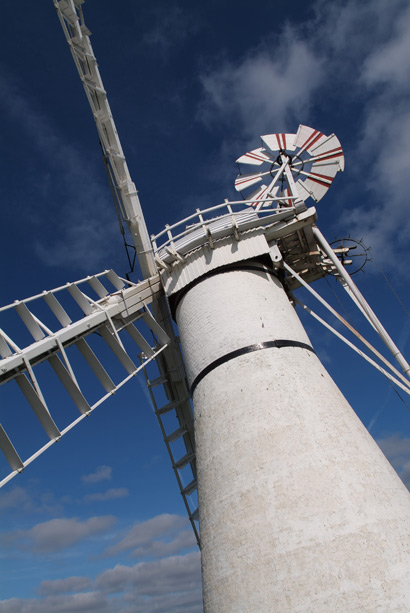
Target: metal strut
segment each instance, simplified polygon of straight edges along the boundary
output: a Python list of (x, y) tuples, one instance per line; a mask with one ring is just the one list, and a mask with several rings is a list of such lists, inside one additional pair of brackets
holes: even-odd
[(394, 373), (395, 377), (390, 374), (378, 364), (349, 341), (342, 335), (299, 300), (294, 298), (295, 302), (308, 312), (323, 325), (335, 334), (339, 338), (370, 363), (378, 370), (407, 393), (410, 393), (410, 381), (402, 374), (376, 349), (359, 333), (331, 306), (307, 283), (303, 279), (300, 275), (285, 262), (283, 262), (283, 266), (288, 273), (298, 280), (301, 285), (306, 289), (354, 335), (375, 355), (377, 356), (390, 371)]
[(395, 358), (408, 378), (410, 378), (410, 366), (377, 317), (369, 305), (348, 273), (335, 254), (333, 250), (321, 232), (317, 227), (312, 227), (312, 231), (319, 245), (332, 262), (340, 276), (344, 288), (369, 322), (376, 331), (389, 350)]

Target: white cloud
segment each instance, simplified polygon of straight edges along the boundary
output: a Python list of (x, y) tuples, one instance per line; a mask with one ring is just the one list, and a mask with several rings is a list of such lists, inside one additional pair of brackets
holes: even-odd
[(354, 209), (347, 218), (353, 235), (363, 237), (365, 244), (371, 247), (378, 261), (388, 265), (389, 261), (395, 261), (400, 267), (400, 257), (391, 257), (407, 247), (410, 228), (410, 220), (405, 211), (408, 204), (408, 196), (410, 189), (410, 177), (408, 171), (410, 164), (410, 113), (397, 107), (386, 110), (381, 102), (379, 107), (370, 111), (365, 124), (363, 140), (359, 150), (368, 152), (372, 148), (377, 152), (367, 181), (367, 188), (371, 193), (372, 205)]
[[(328, 85), (326, 94), (333, 103), (332, 89), (337, 93), (336, 106), (353, 104), (352, 111), (359, 127), (352, 130), (352, 141), (347, 162), (350, 168), (350, 201), (354, 208), (345, 208), (341, 222), (353, 236), (364, 239), (365, 244), (373, 248), (375, 255), (382, 252), (384, 262), (400, 261), (400, 251), (407, 246), (410, 223), (403, 211), (407, 203), (410, 186), (410, 108), (408, 102), (410, 83), (404, 76), (408, 74), (410, 66), (410, 8), (405, 0), (393, 0), (387, 3), (382, 0), (368, 0), (359, 3), (354, 1), (329, 3), (321, 1), (316, 3), (317, 18), (311, 36), (312, 45), (316, 34), (318, 53), (328, 55), (325, 66)], [(366, 206), (366, 200), (372, 202)]]
[(52, 580), (45, 580), (41, 582), (38, 591), (41, 596), (47, 596), (67, 593), (84, 591), (88, 589), (92, 586), (92, 581), (87, 577), (73, 577), (75, 576), (64, 579)]
[(0, 499), (0, 512), (12, 509), (20, 514), (37, 513), (61, 513), (63, 509), (62, 501), (57, 500), (55, 496), (52, 492), (46, 491), (41, 492), (36, 490), (25, 489), (20, 486), (16, 486), (10, 489), (5, 488), (2, 492)]
[(112, 468), (108, 466), (104, 465), (96, 468), (94, 472), (83, 476), (81, 478), (84, 483), (97, 483), (106, 480), (110, 480), (112, 477)]
[(393, 25), (397, 21), (397, 17), (407, 8), (407, 0), (390, 0), (388, 4), (383, 0), (363, 0), (359, 2), (355, 0), (336, 0), (330, 4), (327, 0), (316, 0), (313, 7), (316, 17), (309, 23), (303, 24), (303, 28), (312, 41), (327, 51), (327, 58), (333, 62), (338, 55), (340, 62), (345, 64), (348, 72), (361, 67), (363, 57), (376, 45), (380, 46), (390, 36)]
[(132, 553), (132, 558), (142, 558), (146, 557), (159, 559), (159, 558), (179, 553), (184, 550), (196, 547), (196, 540), (192, 528), (190, 527), (186, 530), (182, 530), (171, 540), (167, 542), (155, 540), (137, 547)]
[(123, 551), (134, 549), (139, 549), (141, 553), (149, 550), (153, 551), (153, 540), (160, 538), (168, 538), (173, 536), (186, 526), (188, 521), (186, 518), (176, 515), (166, 514), (162, 514), (143, 522), (135, 524), (119, 542), (105, 551), (105, 555), (115, 555)]
[(74, 518), (69, 518), (53, 519), (36, 525), (32, 528), (26, 531), (20, 530), (9, 536), (14, 539), (20, 548), (29, 550), (35, 553), (42, 554), (60, 551), (77, 543), (91, 536), (108, 531), (116, 523), (116, 517), (108, 516), (92, 517), (84, 521)]
[(32, 598), (27, 599), (17, 598), (0, 601), (0, 613), (89, 613), (93, 611), (103, 613), (115, 611), (119, 613), (133, 613), (138, 610), (148, 613), (203, 613), (199, 551), (182, 556), (175, 556), (153, 562), (141, 563), (132, 566), (118, 565), (101, 573), (93, 583), (88, 577), (71, 577), (54, 581), (43, 581), (39, 589), (42, 599)]
[[(377, 45), (370, 49), (364, 60), (358, 83), (368, 97), (364, 115), (362, 136), (358, 150), (360, 158), (364, 184), (371, 193), (373, 198), (372, 208), (362, 208), (358, 206), (351, 215), (352, 232), (361, 233), (367, 244), (373, 247), (375, 254), (382, 253), (385, 263), (392, 259), (393, 254), (399, 255), (401, 250), (407, 248), (410, 229), (410, 220), (405, 213), (410, 187), (410, 109), (408, 102), (410, 87), (409, 80), (403, 76), (408, 74), (410, 67), (410, 8), (401, 6), (397, 12), (395, 22), (388, 28), (391, 7), (384, 5), (383, 13), (386, 17), (386, 31), (383, 37), (383, 44)], [(394, 260), (400, 262), (399, 257)]]
[(199, 23), (194, 18), (181, 8), (178, 4), (172, 3), (160, 7), (151, 6), (152, 15), (151, 20), (153, 27), (145, 33), (141, 43), (150, 46), (150, 51), (154, 50), (158, 52), (164, 60), (168, 59), (171, 48), (180, 46), (187, 38), (191, 37), (198, 31)]
[(129, 492), (127, 488), (111, 488), (104, 492), (88, 494), (84, 496), (84, 502), (101, 501), (105, 501), (124, 498), (128, 496)]
[(0, 509), (5, 509), (18, 508), (20, 509), (25, 508), (31, 510), (33, 505), (32, 504), (31, 498), (27, 492), (19, 486), (17, 486), (9, 490), (5, 490), (0, 499)]
[[(351, 133), (345, 135), (348, 155), (349, 185), (343, 189), (350, 193), (341, 218), (336, 224), (364, 241), (388, 261), (394, 250), (396, 256), (407, 247), (410, 228), (409, 216), (404, 213), (410, 191), (410, 108), (408, 100), (410, 81), (407, 77), (410, 67), (410, 9), (406, 0), (392, 0), (334, 1), (317, 0), (312, 7), (314, 17), (300, 25), (291, 24), (267, 38), (238, 61), (227, 60), (200, 76), (203, 87), (203, 100), (199, 116), (210, 129), (223, 129), (232, 136), (222, 142), (217, 163), (227, 160), (227, 150), (232, 161), (234, 152), (243, 153), (239, 146), (257, 147), (259, 134), (288, 130), (294, 133), (299, 123), (305, 123), (319, 129), (324, 129), (319, 120), (322, 110), (335, 115), (336, 122), (340, 113), (354, 118)], [(365, 201), (371, 201), (371, 205), (363, 206)]]
[(295, 29), (288, 27), (282, 32), (278, 43), (274, 38), (247, 53), (242, 59), (236, 62), (228, 61), (201, 76), (205, 97), (199, 113), (200, 118), (209, 125), (220, 122), (225, 123), (234, 134), (253, 139), (261, 134), (270, 133), (275, 126), (278, 131), (294, 131), (308, 114), (313, 94), (323, 79), (322, 62), (307, 42), (300, 37)]
[[(410, 7), (406, 7), (400, 15), (400, 18), (396, 20), (392, 36), (384, 44), (377, 46), (367, 58), (364, 64), (362, 73), (363, 79), (369, 86), (381, 84), (388, 84), (394, 88), (409, 89), (410, 85), (408, 77), (410, 70)], [(391, 11), (391, 7), (386, 7), (389, 11)]]
[[(199, 585), (200, 553), (196, 552), (181, 556), (175, 556), (152, 562), (141, 562), (133, 566), (118, 565), (113, 568), (102, 573), (96, 580), (97, 586), (109, 593), (118, 593), (131, 588), (140, 597), (154, 597), (175, 592), (183, 592), (191, 588), (198, 589)], [(157, 581), (159, 576), (161, 580)]]
[(25, 599), (15, 598), (8, 600), (0, 601), (0, 613), (89, 613), (93, 612), (102, 613), (108, 613), (112, 612), (111, 604), (105, 596), (96, 592), (88, 592), (64, 596), (51, 596), (41, 600), (33, 599)]
[[(0, 103), (4, 112), (12, 121), (16, 121), (24, 133), (24, 139), (44, 162), (44, 171), (40, 173), (36, 170), (36, 177), (32, 182), (32, 192), (37, 194), (36, 208), (26, 205), (23, 198), (21, 213), (27, 223), (31, 223), (35, 229), (35, 242), (36, 254), (49, 266), (72, 265), (89, 271), (99, 267), (108, 253), (113, 253), (120, 243), (118, 229), (106, 182), (100, 182), (99, 175), (85, 155), (67, 139), (57, 133), (47, 117), (38, 110), (33, 102), (23, 90), (4, 75), (0, 74)], [(54, 175), (58, 175), (58, 181), (54, 181)], [(42, 201), (37, 197), (41, 193)], [(44, 212), (46, 206), (48, 211)]]

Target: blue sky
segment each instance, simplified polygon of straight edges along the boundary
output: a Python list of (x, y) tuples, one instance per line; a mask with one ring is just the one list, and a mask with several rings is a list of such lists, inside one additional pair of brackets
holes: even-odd
[[(92, 42), (133, 179), (137, 185), (150, 232), (155, 232), (200, 208), (237, 198), (233, 186), (236, 173), (235, 159), (259, 144), (259, 134), (296, 131), (300, 123), (337, 135), (345, 151), (346, 167), (318, 207), (319, 226), (329, 241), (350, 235), (363, 240), (410, 312), (409, 268), (410, 118), (410, 8), (405, 0), (320, 1), (284, 3), (260, 2), (256, 11), (243, 1), (211, 0), (207, 3), (120, 0), (114, 5), (106, 0), (87, 0), (84, 6), (86, 23), (93, 33)], [(200, 559), (142, 380), (129, 384), (1, 491), (0, 612), (90, 611), (197, 612), (201, 610)], [(95, 127), (51, 0), (39, 3), (21, 0), (18, 11), (12, 3), (2, 5), (3, 31), (0, 46), (0, 124), (2, 141), (0, 174), (2, 267), (1, 301), (2, 305), (112, 267), (122, 276), (128, 269), (100, 153)], [(410, 486), (410, 399), (398, 396), (389, 383), (315, 323), (303, 317), (307, 331), (324, 364), (406, 482)], [(373, 262), (354, 278), (403, 352), (409, 356), (410, 317), (396, 299)], [(333, 279), (316, 285), (358, 326), (361, 321)], [(1, 410), (13, 419), (18, 408), (12, 396), (4, 395)], [(373, 339), (366, 323), (360, 328)]]

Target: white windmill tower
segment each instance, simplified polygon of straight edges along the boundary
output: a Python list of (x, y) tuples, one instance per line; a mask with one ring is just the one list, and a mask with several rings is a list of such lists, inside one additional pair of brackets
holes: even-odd
[[(81, 11), (82, 0), (53, 0), (56, 7), (91, 106), (121, 212), (130, 228), (144, 280), (135, 285), (108, 271), (11, 305), (5, 312), (14, 311), (35, 340), (23, 349), (5, 331), (0, 333), (1, 383), (15, 379), (50, 440), (24, 461), (5, 430), (0, 429), (0, 445), (13, 470), (3, 484), (79, 422), (149, 362), (157, 360), (159, 377), (148, 382), (156, 412), (193, 528), (197, 534), (197, 513), (189, 498), (198, 486), (205, 610), (210, 611), (409, 610), (410, 602), (408, 575), (410, 548), (410, 496), (320, 363), (294, 310), (292, 290), (334, 271), (408, 374), (409, 368), (316, 226), (316, 211), (303, 203), (310, 196), (319, 201), (343, 166), (343, 154), (338, 140), (301, 125), (297, 133), (262, 136), (262, 147), (240, 157), (238, 163), (256, 171), (237, 177), (236, 188), (253, 192), (244, 201), (227, 203), (199, 211), (149, 239), (136, 191), (128, 171)], [(53, 407), (48, 407), (34, 370), (47, 360), (80, 410), (80, 416), (60, 430), (53, 417)], [(91, 405), (79, 384), (69, 353), (76, 345), (106, 393)], [(99, 360), (91, 342), (95, 332), (127, 372), (121, 381), (114, 382)], [(409, 393), (409, 380), (384, 360), (397, 384)], [(183, 363), (169, 313), (176, 318), (184, 352)], [(72, 318), (65, 293), (83, 311), (83, 318)], [(139, 364), (128, 346), (131, 339), (141, 349)], [(174, 412), (178, 426), (169, 431), (166, 419)], [(54, 331), (47, 323), (51, 313), (61, 325)], [(181, 472), (190, 468), (192, 480), (184, 486)], [(155, 334), (154, 344), (143, 333), (143, 325)], [(190, 394), (194, 403), (195, 433), (191, 409)]]

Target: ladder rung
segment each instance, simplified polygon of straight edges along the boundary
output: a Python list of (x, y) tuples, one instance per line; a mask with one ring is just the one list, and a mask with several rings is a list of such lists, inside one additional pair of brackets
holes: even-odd
[(188, 496), (192, 494), (195, 489), (197, 489), (197, 481), (198, 480), (194, 479), (180, 492), (185, 496)]
[(189, 463), (196, 458), (194, 453), (187, 453), (186, 455), (181, 458), (174, 464), (174, 468), (178, 469), (182, 469), (183, 468)]
[(199, 510), (198, 508), (190, 515), (190, 519), (196, 521), (200, 520), (199, 519)]
[(148, 387), (156, 387), (160, 385), (162, 385), (168, 382), (168, 378), (166, 376), (162, 375), (158, 377), (150, 381), (151, 380), (147, 380), (147, 383)]
[(168, 442), (173, 442), (182, 436), (187, 433), (187, 429), (184, 427), (180, 427), (180, 428), (176, 430), (172, 433), (169, 435), (165, 437), (165, 441)]
[(167, 413), (172, 410), (174, 409), (182, 403), (179, 401), (173, 401), (171, 402), (170, 402), (160, 408), (156, 410), (156, 413), (160, 415)]

